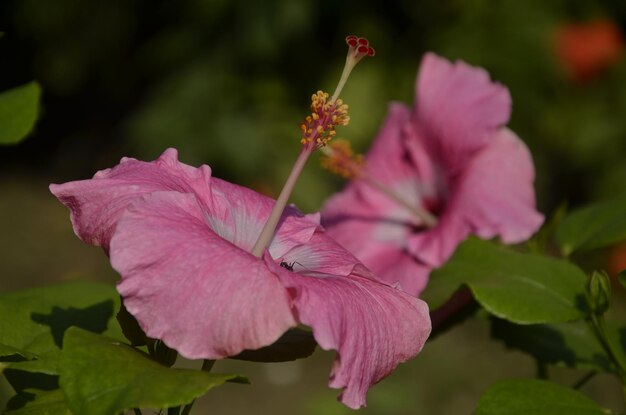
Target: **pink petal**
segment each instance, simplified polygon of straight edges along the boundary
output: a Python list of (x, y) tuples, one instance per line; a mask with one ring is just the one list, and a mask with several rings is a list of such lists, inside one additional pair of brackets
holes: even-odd
[(488, 74), (484, 69), (473, 67), (461, 61), (452, 63), (432, 53), (426, 53), (422, 61), (417, 83), (415, 121), (428, 141), (432, 155), (443, 161), (448, 172), (461, 168), (465, 161), (492, 139), (491, 135), (494, 131), (508, 122), (511, 110), (511, 99), (508, 91), (502, 84), (491, 82)]
[[(405, 247), (413, 229), (408, 218), (397, 220), (393, 217), (401, 217), (407, 213), (395, 207), (395, 211), (389, 211), (389, 217), (385, 217), (383, 213), (378, 213), (377, 209), (362, 201), (355, 192), (344, 191), (333, 196), (325, 206), (323, 221), (329, 235), (343, 247), (353, 254), (380, 279), (392, 285), (399, 284), (405, 292), (417, 296), (424, 288), (428, 278), (429, 268), (420, 263), (406, 251)], [(353, 203), (349, 200), (359, 200)], [(291, 258), (287, 260), (294, 262)]]
[(378, 193), (379, 200), (372, 198), (366, 199), (352, 186), (334, 195), (325, 203), (322, 218), (322, 223), (329, 235), (363, 262), (371, 253), (375, 253), (377, 249), (372, 247), (372, 244), (392, 245), (401, 248), (405, 246), (405, 242), (412, 229), (412, 219), (407, 210), (394, 204), (388, 203), (386, 196)]
[(71, 212), (71, 219), (75, 233), (85, 242), (100, 246), (107, 250), (117, 221), (126, 207), (141, 195), (160, 190), (174, 190), (182, 192), (194, 192), (207, 198), (210, 193), (209, 186), (211, 171), (207, 165), (197, 169), (179, 162), (176, 149), (168, 149), (155, 162), (145, 162), (123, 157), (119, 165), (96, 173), (93, 179), (50, 185), (50, 190)]
[(319, 229), (307, 242), (295, 247), (281, 256), (281, 262), (285, 262), (293, 267), (295, 271), (309, 275), (313, 275), (322, 273), (343, 276), (349, 275), (359, 262), (356, 258), (323, 232)]
[[(213, 230), (219, 235), (245, 251), (251, 251), (276, 201), (252, 190), (213, 177), (211, 183), (211, 197), (202, 199), (203, 204), (211, 211), (211, 217), (207, 218)], [(319, 226), (319, 215), (304, 215), (292, 206), (288, 206), (283, 213), (279, 222), (278, 227), (269, 247), (269, 251), (274, 258), (279, 257), (292, 248), (308, 241)]]
[(290, 308), (291, 304), (287, 292), (275, 275), (269, 271), (263, 261), (218, 236), (209, 226), (213, 212), (204, 210), (194, 195), (175, 192), (155, 192), (135, 201), (123, 214), (111, 241), (110, 257), (113, 266), (122, 276), (118, 289), (129, 312), (134, 315), (148, 336), (160, 339), (189, 359), (217, 359), (238, 354), (245, 349), (254, 349), (271, 344), (285, 331), (296, 324)]
[(418, 297), (425, 288), (427, 284), (431, 268), (420, 262), (405, 249), (401, 249), (389, 244), (385, 245), (372, 243), (372, 245), (378, 245), (376, 252), (369, 255), (368, 260), (374, 265), (368, 268), (383, 281), (398, 288), (411, 295)]
[[(392, 284), (399, 283), (406, 292), (416, 294), (422, 290), (429, 270), (411, 259), (405, 248), (408, 237), (420, 223), (407, 209), (361, 180), (352, 181), (342, 192), (336, 194), (324, 204), (322, 220), (328, 234), (353, 254), (379, 277)], [(432, 167), (426, 157), (414, 164), (405, 149), (406, 135), (412, 133), (405, 128), (410, 118), (410, 111), (402, 104), (392, 104), (385, 122), (367, 157), (366, 170), (378, 181), (385, 184), (414, 204), (419, 204), (422, 197), (430, 197), (433, 191), (419, 178), (420, 173), (433, 178)]]
[[(423, 206), (426, 199), (432, 198), (435, 192), (434, 181), (435, 174), (433, 165), (425, 153), (420, 157), (412, 158), (407, 151), (407, 144), (416, 141), (415, 132), (410, 123), (410, 111), (405, 105), (394, 103), (390, 105), (387, 117), (366, 157), (365, 171), (378, 182), (386, 186), (403, 197), (407, 201), (416, 206)], [(360, 193), (369, 203), (381, 211), (397, 210), (397, 202), (384, 195), (363, 180), (358, 180), (354, 182)]]
[[(397, 245), (368, 240), (367, 251), (364, 256), (380, 269), (369, 268), (371, 272), (370, 276), (402, 290), (416, 297), (425, 287), (430, 269), (417, 261), (406, 250), (398, 248)], [(307, 243), (294, 248), (284, 255), (280, 260), (293, 267), (294, 271), (302, 275), (315, 276), (322, 274), (331, 274), (337, 276), (348, 276), (360, 262), (343, 247), (334, 240), (328, 237), (326, 233), (317, 231)]]
[(541, 227), (544, 216), (535, 209), (534, 168), (530, 153), (524, 143), (509, 129), (502, 129), (494, 142), (477, 155), (468, 168), (455, 193), (455, 201), (452, 207), (460, 211), (472, 227), (472, 232), (483, 238), (491, 238), (497, 235), (507, 244), (516, 243), (526, 240)]
[(404, 143), (405, 128), (409, 123), (411, 115), (410, 109), (404, 105), (399, 103), (392, 103), (389, 107), (387, 116), (375, 140), (366, 157), (366, 169), (370, 174), (375, 175), (376, 179), (382, 183), (393, 185), (399, 182), (416, 179), (417, 173), (414, 165), (407, 159), (403, 157), (405, 152)]
[(398, 364), (415, 356), (422, 348), (431, 330), (430, 320), (426, 303), (399, 290), (365, 276), (370, 273), (358, 264), (352, 273), (345, 277), (326, 275), (317, 277), (305, 276), (285, 270), (266, 258), (268, 266), (272, 267), (294, 296), (294, 306), (300, 322), (311, 327), (316, 341), (325, 350), (337, 350), (337, 355), (330, 376), (329, 387), (345, 389), (339, 399), (349, 407), (355, 409), (365, 405), (366, 395), (369, 388), (392, 372)]
[(514, 133), (507, 129), (502, 129), (491, 144), (485, 148), (471, 161), (463, 175), (459, 177), (440, 223), (434, 229), (412, 236), (410, 243), (411, 252), (423, 261), (434, 266), (439, 266), (451, 255), (458, 243), (471, 233), (487, 239), (499, 236), (504, 243), (516, 243), (528, 239), (543, 224), (543, 215), (536, 211), (533, 185), (534, 169), (531, 156), (525, 145)]
[(416, 295), (423, 289), (428, 270), (416, 262), (405, 249), (410, 236), (414, 231), (413, 220), (405, 209), (396, 205), (388, 206), (381, 204), (371, 204), (363, 198), (353, 189), (345, 190), (335, 195), (325, 204), (322, 218), (327, 234), (355, 256), (381, 279), (393, 285), (399, 283), (406, 292)]
[(458, 210), (451, 210), (448, 208), (439, 219), (437, 225), (433, 228), (411, 235), (408, 241), (408, 250), (418, 259), (422, 262), (431, 267), (439, 267), (447, 260), (457, 247), (466, 237), (470, 235), (471, 229), (470, 225), (463, 220), (462, 213)]
[[(202, 203), (214, 212), (212, 225), (217, 233), (244, 249), (252, 247), (260, 231), (274, 204), (273, 200), (248, 189), (243, 188), (218, 179), (211, 178), (211, 169), (205, 165), (197, 168), (178, 162), (176, 149), (168, 149), (155, 162), (145, 162), (125, 157), (118, 166), (99, 172), (91, 179), (50, 186), (52, 193), (69, 208), (75, 233), (85, 242), (102, 246), (106, 251), (118, 220), (127, 206), (139, 197), (153, 192), (170, 190), (185, 193), (195, 194)], [(280, 230), (272, 242), (270, 249), (274, 255), (280, 255), (292, 247), (309, 239), (318, 225), (314, 216), (308, 216), (309, 220), (299, 220), (304, 216), (291, 206), (284, 213)]]

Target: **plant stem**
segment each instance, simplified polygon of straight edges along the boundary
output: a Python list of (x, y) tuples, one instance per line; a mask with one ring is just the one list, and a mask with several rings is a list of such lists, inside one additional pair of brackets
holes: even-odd
[(537, 359), (536, 362), (537, 374), (536, 376), (537, 378), (546, 380), (549, 379), (548, 368), (547, 364), (544, 362)]
[(181, 415), (189, 415), (194, 403), (195, 403), (195, 400), (193, 400), (193, 401), (184, 407), (182, 412)]
[[(626, 369), (621, 360), (617, 357), (607, 333), (605, 321), (603, 315), (592, 315), (590, 319), (590, 323), (592, 330), (596, 336), (601, 345), (616, 367), (619, 376), (625, 388), (626, 386)], [(625, 394), (626, 396), (626, 389)]]
[(467, 287), (463, 287), (454, 294), (444, 305), (437, 309), (430, 312), (430, 316), (432, 324), (431, 338), (442, 333), (449, 328), (460, 322), (477, 306), (473, 299), (471, 292)]
[(215, 363), (215, 360), (204, 359), (201, 369), (203, 371), (210, 372)]
[(575, 383), (572, 387), (574, 389), (579, 389), (595, 376), (598, 373), (594, 371), (590, 371)]
[(150, 356), (155, 357), (155, 352), (154, 343), (152, 340), (148, 339), (146, 343), (146, 345), (148, 352)]
[[(211, 360), (205, 359), (203, 362), (201, 369), (203, 371), (210, 372), (212, 368), (215, 363), (215, 360)], [(181, 415), (189, 415), (192, 408), (195, 402), (195, 398), (194, 400), (184, 407), (182, 411)]]

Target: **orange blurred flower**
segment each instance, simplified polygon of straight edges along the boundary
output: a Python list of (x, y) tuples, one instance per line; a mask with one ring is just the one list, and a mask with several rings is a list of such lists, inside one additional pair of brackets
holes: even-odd
[(618, 26), (610, 20), (597, 20), (591, 22), (566, 24), (559, 27), (556, 32), (555, 39), (557, 56), (569, 74), (574, 80), (583, 82), (592, 79), (620, 58), (624, 49), (624, 38)]
[(609, 274), (611, 277), (615, 278), (619, 272), (626, 269), (626, 243), (622, 243), (617, 245), (610, 250), (609, 255), (607, 261), (607, 266)]

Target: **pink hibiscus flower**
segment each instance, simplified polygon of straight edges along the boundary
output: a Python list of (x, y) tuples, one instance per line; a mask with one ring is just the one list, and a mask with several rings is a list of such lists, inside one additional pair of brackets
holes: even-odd
[(340, 400), (352, 409), (364, 405), (368, 388), (388, 375), (399, 363), (414, 356), (421, 350), (431, 330), (427, 304), (379, 280), (352, 255), (326, 235), (319, 223), (319, 214), (304, 215), (286, 204), (299, 175), (312, 152), (328, 143), (335, 134), (335, 126), (348, 124), (347, 106), (338, 97), (351, 71), (359, 60), (375, 53), (366, 39), (350, 36), (346, 39), (349, 49), (343, 73), (333, 96), (320, 91), (312, 96), (311, 113), (302, 123), (302, 149), (277, 200), (273, 200), (248, 189), (212, 177), (209, 166), (194, 168), (179, 162), (175, 150), (169, 149), (155, 162), (146, 162), (125, 158), (114, 168), (98, 172), (93, 179), (50, 186), (52, 193), (69, 208), (75, 233), (84, 241), (104, 248), (121, 277), (118, 288), (126, 307), (149, 337), (159, 339), (185, 357), (193, 359), (218, 359), (272, 344), (287, 330), (300, 324), (310, 326), (317, 343), (324, 349), (338, 351), (328, 383), (332, 388), (344, 388)]
[(499, 236), (504, 243), (516, 243), (528, 239), (542, 224), (543, 216), (536, 211), (533, 185), (534, 171), (531, 155), (522, 141), (511, 131), (504, 126), (510, 118), (511, 100), (507, 88), (491, 81), (486, 71), (460, 62), (452, 63), (429, 52), (423, 59), (418, 77), (415, 108), (411, 109), (399, 103), (392, 103), (387, 117), (362, 167), (356, 166), (355, 179), (341, 192), (330, 198), (322, 212), (322, 222), (330, 235), (351, 252), (376, 274), (391, 283), (399, 282), (404, 291), (418, 296), (426, 285), (430, 270), (443, 264), (461, 241), (472, 233), (486, 239)]
[(209, 166), (194, 168), (179, 162), (175, 150), (169, 149), (155, 162), (144, 162), (125, 157), (117, 167), (99, 172), (92, 179), (50, 186), (52, 193), (69, 208), (75, 233), (85, 242), (101, 246), (108, 252), (112, 265), (121, 275), (118, 289), (129, 312), (133, 314), (149, 337), (160, 339), (189, 359), (218, 359), (238, 354), (245, 349), (256, 349), (273, 343), (288, 329), (301, 323), (311, 327), (316, 340), (323, 349), (338, 351), (330, 378), (330, 387), (345, 389), (340, 400), (352, 409), (364, 405), (367, 389), (390, 373), (398, 364), (414, 356), (420, 351), (430, 332), (430, 321), (425, 303), (375, 279), (369, 270), (328, 236), (319, 225), (319, 215), (303, 215), (294, 208), (284, 210), (270, 245), (259, 259), (250, 253), (275, 202), (251, 190), (212, 177)]

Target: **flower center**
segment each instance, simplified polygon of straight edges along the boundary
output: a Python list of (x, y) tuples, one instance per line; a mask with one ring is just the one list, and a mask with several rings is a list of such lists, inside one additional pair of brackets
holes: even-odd
[(311, 107), (312, 113), (301, 123), (300, 128), (303, 134), (301, 140), (302, 148), (268, 219), (251, 252), (255, 256), (260, 257), (269, 245), (272, 239), (279, 221), (299, 176), (309, 157), (315, 149), (323, 147), (335, 136), (335, 125), (348, 125), (349, 119), (347, 112), (348, 107), (338, 98), (351, 72), (357, 63), (365, 56), (374, 56), (375, 52), (373, 48), (369, 46), (369, 40), (350, 35), (346, 39), (349, 48), (343, 71), (333, 96), (328, 101), (328, 94), (320, 91), (313, 95)]
[(364, 182), (409, 211), (417, 220), (429, 228), (435, 227), (438, 221), (436, 216), (426, 209), (413, 203), (408, 200), (400, 193), (377, 180), (366, 171), (364, 161), (362, 155), (354, 153), (347, 141), (341, 140), (337, 140), (320, 150), (325, 154), (321, 161), (322, 167), (338, 175), (347, 179), (360, 179)]

